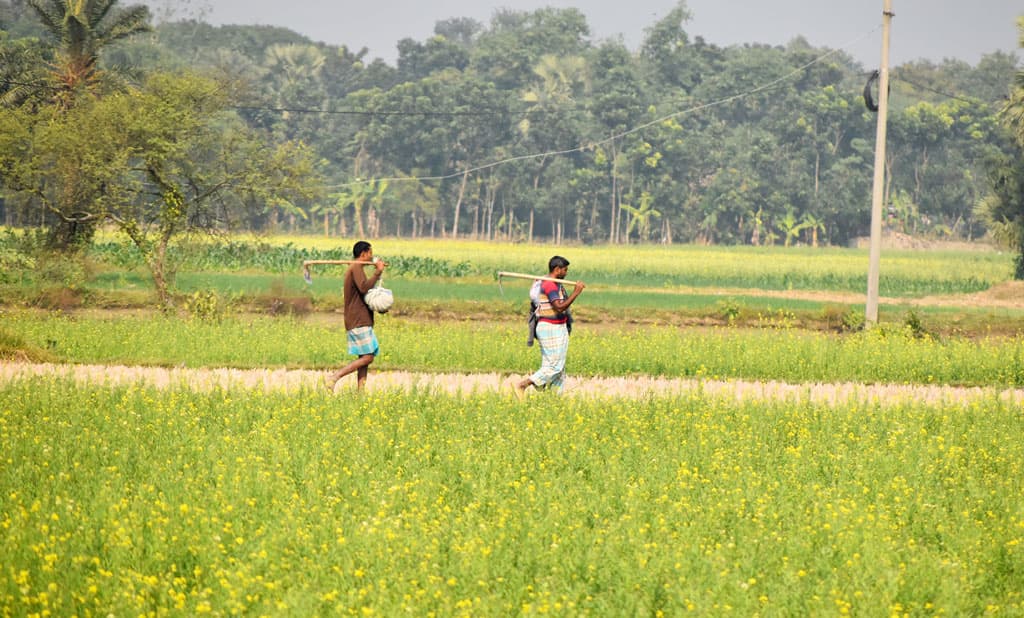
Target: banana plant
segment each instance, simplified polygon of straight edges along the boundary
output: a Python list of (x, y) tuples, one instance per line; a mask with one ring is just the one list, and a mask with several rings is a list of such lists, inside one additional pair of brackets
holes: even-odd
[(330, 194), (330, 198), (335, 201), (331, 212), (343, 215), (348, 206), (352, 206), (354, 210), (354, 219), (359, 237), (365, 237), (366, 233), (363, 217), (365, 207), (379, 208), (383, 201), (389, 183), (385, 180), (374, 180), (364, 181), (357, 178), (340, 191)]
[(811, 236), (811, 243), (812, 247), (818, 247), (818, 235), (819, 231), (824, 232), (826, 228), (824, 220), (810, 213), (805, 213), (802, 219), (802, 223), (803, 229), (810, 230)]
[(797, 218), (794, 207), (790, 206), (786, 208), (786, 214), (778, 220), (777, 225), (784, 238), (784, 246), (789, 247), (793, 240), (797, 239), (802, 231), (809, 226), (807, 223)]
[(641, 241), (649, 239), (651, 223), (651, 219), (660, 219), (662, 213), (658, 210), (654, 209), (652, 203), (653, 199), (649, 192), (645, 191), (641, 193), (639, 201), (639, 206), (635, 207), (629, 204), (623, 203), (619, 206), (630, 215), (630, 221), (627, 227), (626, 236), (627, 240), (634, 231), (638, 232), (638, 237)]

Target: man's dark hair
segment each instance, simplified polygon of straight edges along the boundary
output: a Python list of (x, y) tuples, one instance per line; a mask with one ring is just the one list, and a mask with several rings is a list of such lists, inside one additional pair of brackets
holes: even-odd
[(366, 251), (372, 248), (371, 244), (365, 241), (359, 241), (354, 244), (353, 251), (353, 258), (359, 258), (360, 255)]
[(561, 267), (568, 267), (570, 263), (566, 258), (557, 255), (552, 257), (549, 261), (548, 266), (549, 272)]

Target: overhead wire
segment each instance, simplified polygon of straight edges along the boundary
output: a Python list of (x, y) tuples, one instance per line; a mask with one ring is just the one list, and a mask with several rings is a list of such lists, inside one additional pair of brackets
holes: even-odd
[(897, 74), (893, 76), (893, 81), (904, 82), (919, 89), (928, 91), (950, 99), (956, 100), (968, 103), (978, 103), (977, 99), (972, 100), (963, 97), (938, 90), (915, 82), (897, 73)]
[(238, 110), (318, 114), (335, 115), (388, 116), (428, 116), (447, 117), (470, 116), (497, 116), (520, 115), (547, 114), (562, 113), (563, 110), (544, 110), (530, 109), (518, 110), (482, 109), (475, 111), (448, 111), (426, 110), (350, 110), (342, 109), (336, 110), (326, 109), (259, 106), (252, 105), (246, 106), (235, 105), (230, 108)]

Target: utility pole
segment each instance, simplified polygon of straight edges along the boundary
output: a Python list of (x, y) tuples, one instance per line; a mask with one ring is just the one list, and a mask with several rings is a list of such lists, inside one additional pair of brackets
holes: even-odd
[(881, 61), (879, 76), (879, 100), (878, 104), (871, 221), (868, 282), (865, 321), (866, 325), (875, 325), (878, 319), (879, 283), (881, 244), (882, 208), (885, 173), (886, 130), (889, 82), (889, 44), (891, 20), (894, 15), (891, 5), (893, 0), (884, 0)]

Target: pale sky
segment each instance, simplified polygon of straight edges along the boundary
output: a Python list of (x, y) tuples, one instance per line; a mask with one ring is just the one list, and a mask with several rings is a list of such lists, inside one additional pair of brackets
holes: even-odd
[[(530, 10), (546, 6), (578, 8), (586, 15), (594, 40), (620, 37), (631, 50), (637, 47), (647, 29), (676, 5), (676, 0), (507, 0), (496, 2), (486, 0), (238, 0), (149, 0), (150, 5), (176, 6), (180, 12), (200, 10), (203, 20), (213, 24), (261, 24), (287, 27), (316, 40), (357, 50), (367, 46), (370, 58), (381, 58), (393, 65), (398, 41), (406, 36), (421, 42), (432, 35), (435, 22), (454, 17), (471, 17), (486, 24), (497, 9)], [(844, 49), (868, 68), (880, 64), (883, 0), (687, 0), (693, 19), (684, 27), (691, 37), (702, 36), (709, 42), (723, 46), (741, 43), (766, 43), (780, 46), (801, 34), (813, 45)], [(1019, 53), (1016, 17), (1024, 14), (1024, 0), (892, 0), (891, 66), (912, 60), (956, 58), (974, 65), (982, 55), (998, 50)]]

